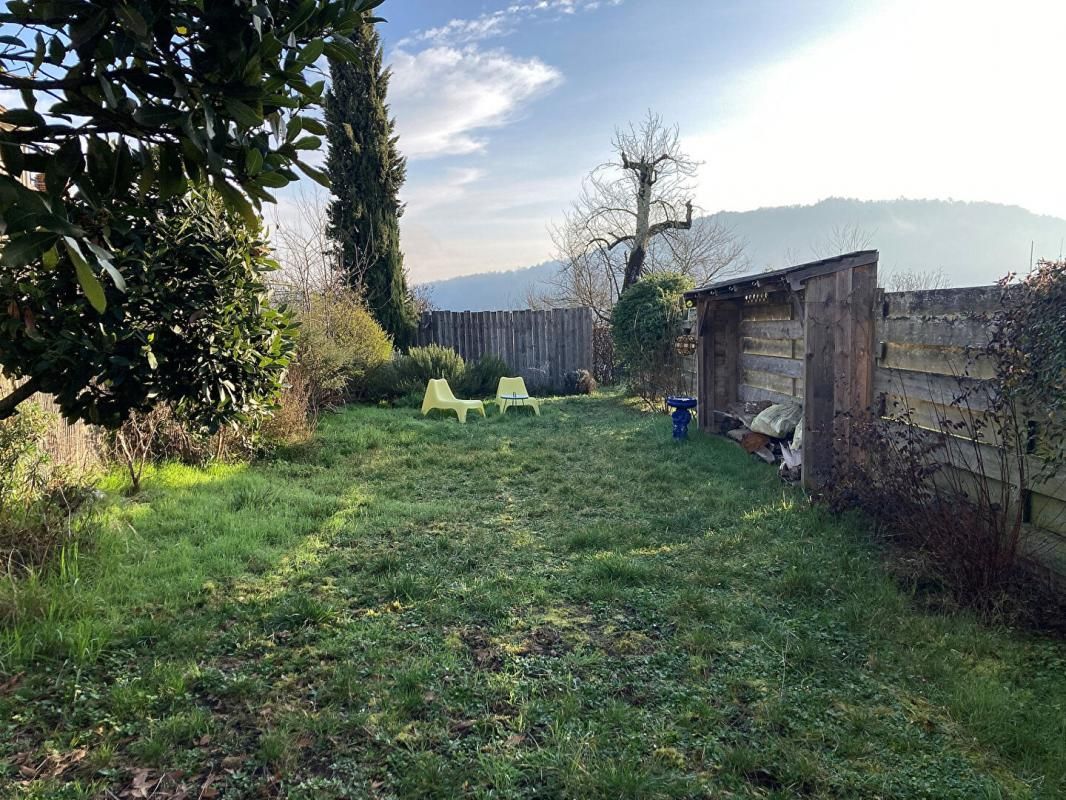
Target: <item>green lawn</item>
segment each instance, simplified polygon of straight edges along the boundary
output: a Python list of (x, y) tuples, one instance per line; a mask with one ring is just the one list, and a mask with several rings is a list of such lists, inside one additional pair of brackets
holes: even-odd
[(542, 417), (420, 418), (415, 411), (355, 408), (325, 420), (315, 446), (267, 463), (200, 470), (174, 466), (153, 472), (138, 500), (122, 500), (117, 476), (105, 485), (113, 494), (99, 542), (44, 582), (0, 588), (0, 797), (172, 796), (184, 783), (189, 797), (390, 798), (854, 797), (929, 798), (1063, 797), (1066, 791), (1066, 645), (917, 610), (884, 574), (859, 522), (834, 520), (728, 442), (697, 435), (681, 447), (670, 441), (670, 422), (609, 397), (548, 402)]

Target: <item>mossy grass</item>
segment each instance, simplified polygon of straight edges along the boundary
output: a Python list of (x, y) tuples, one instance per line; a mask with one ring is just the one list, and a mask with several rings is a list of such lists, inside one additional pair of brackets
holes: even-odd
[(92, 797), (121, 792), (142, 779), (164, 791), (184, 784), (230, 797), (652, 798), (659, 797), (1054, 798), (1066, 792), (1066, 645), (922, 609), (887, 577), (861, 520), (833, 518), (730, 443), (696, 433), (682, 446), (672, 441), (670, 421), (610, 395), (548, 402), (541, 417), (490, 415), (487, 420), (426, 419), (409, 409), (354, 407), (325, 419), (315, 442), (266, 462), (195, 469), (170, 464), (149, 471), (139, 497), (126, 498), (118, 474), (104, 482), (111, 498), (97, 543), (81, 551), (76, 569), (0, 588), (0, 791), (2, 797)]

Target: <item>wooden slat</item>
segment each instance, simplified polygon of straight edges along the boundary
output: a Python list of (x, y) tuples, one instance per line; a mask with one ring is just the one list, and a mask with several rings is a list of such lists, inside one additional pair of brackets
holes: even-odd
[(902, 316), (973, 316), (975, 312), (980, 313), (990, 312), (999, 307), (1002, 291), (997, 285), (972, 288), (916, 291), (912, 292), (888, 293), (884, 294), (885, 316), (889, 317)]
[(992, 377), (994, 373), (994, 366), (989, 359), (976, 357), (958, 348), (935, 345), (905, 344), (886, 341), (882, 346), (883, 357), (879, 361), (884, 368), (906, 370), (952, 376), (960, 376), (981, 379)]
[(835, 377), (833, 363), (835, 351), (834, 331), (835, 313), (833, 306), (835, 280), (833, 275), (811, 278), (806, 284), (804, 301), (806, 357), (807, 364), (804, 401), (804, 453), (803, 482), (806, 489), (819, 489), (831, 476), (834, 458), (833, 447), (833, 389)]
[(873, 387), (875, 395), (881, 394), (914, 400), (919, 400), (942, 405), (950, 405), (963, 396), (968, 397), (971, 404), (979, 402), (982, 395), (977, 389), (979, 381), (930, 373), (923, 373), (900, 370), (893, 370), (879, 366), (874, 369)]
[(496, 312), (496, 313), (503, 343), (504, 359), (509, 366), (510, 370), (513, 375), (518, 375), (515, 351), (513, 320), (513, 312), (509, 311)]
[(573, 362), (573, 349), (571, 345), (571, 339), (573, 332), (573, 315), (570, 309), (566, 309), (563, 313), (563, 329), (564, 331), (562, 339), (563, 350), (562, 361), (562, 367), (564, 375), (574, 369)]
[(991, 328), (988, 321), (977, 316), (965, 317), (961, 316), (924, 318), (919, 316), (897, 316), (877, 319), (877, 339), (881, 341), (921, 345), (935, 345), (976, 350), (984, 349), (989, 343)]
[(1066, 533), (1066, 501), (1060, 498), (1037, 493), (1033, 495), (1031, 508), (1032, 512), (1031, 523), (1036, 527), (1062, 535)]
[(749, 336), (755, 338), (793, 340), (803, 338), (803, 325), (801, 321), (793, 319), (783, 320), (743, 320), (740, 325), (740, 333), (744, 336)]
[(794, 384), (792, 378), (769, 372), (744, 368), (742, 372), (741, 381), (744, 385), (771, 390), (786, 396), (791, 396), (794, 389)]
[(523, 328), (523, 316), (524, 312), (520, 310), (511, 311), (512, 327), (514, 334), (514, 369), (517, 374), (525, 377), (526, 371), (526, 349), (525, 332)]
[(738, 388), (741, 381), (739, 358), (740, 354), (739, 327), (742, 311), (741, 301), (719, 301), (711, 306), (710, 326), (713, 338), (714, 376), (712, 400), (712, 410), (724, 410), (738, 400)]
[(564, 345), (565, 335), (565, 309), (556, 309), (553, 313), (553, 327), (555, 335), (555, 342), (554, 353), (557, 379), (556, 387), (562, 386), (565, 381)]
[(742, 306), (741, 318), (746, 321), (784, 321), (792, 319), (792, 306), (786, 302), (779, 304), (769, 304), (747, 305)]
[(772, 403), (784, 403), (801, 401), (802, 398), (760, 387), (751, 386), (747, 384), (740, 384), (738, 391), (738, 399), (742, 402), (753, 402), (768, 401)]
[(739, 355), (739, 364), (746, 370), (754, 370), (792, 378), (803, 378), (805, 363), (796, 359), (744, 353)]
[(581, 313), (579, 317), (580, 329), (580, 354), (579, 359), (581, 368), (592, 372), (594, 365), (592, 338), (593, 322), (593, 312), (591, 308), (581, 309)]
[(792, 358), (795, 351), (795, 340), (783, 339), (768, 339), (743, 336), (741, 347), (743, 353), (749, 353), (757, 355), (771, 356), (783, 358)]
[(711, 302), (702, 296), (697, 302), (697, 344), (696, 357), (698, 361), (697, 416), (698, 425), (701, 430), (711, 431), (714, 419), (711, 399), (714, 395), (714, 384), (716, 376), (714, 357), (714, 345), (711, 330)]
[(544, 381), (548, 380), (546, 372), (548, 365), (548, 360), (546, 356), (547, 335), (545, 313), (543, 310), (534, 311), (534, 325), (535, 335), (534, 348), (536, 365), (538, 370), (544, 372)]
[(483, 320), (484, 316), (483, 312), (473, 312), (471, 315), (472, 337), (472, 344), (474, 356), (479, 360), (484, 354), (483, 329)]

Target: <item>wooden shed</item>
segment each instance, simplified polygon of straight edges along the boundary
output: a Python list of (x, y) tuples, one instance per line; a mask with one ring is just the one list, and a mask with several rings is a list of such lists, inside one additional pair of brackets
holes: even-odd
[(739, 404), (756, 401), (801, 402), (804, 410), (803, 483), (809, 490), (821, 487), (831, 476), (836, 458), (851, 458), (848, 414), (864, 414), (873, 403), (874, 341), (874, 308), (877, 297), (877, 250), (861, 251), (754, 275), (711, 283), (685, 294), (697, 307), (698, 424), (703, 431), (722, 432), (725, 420)]

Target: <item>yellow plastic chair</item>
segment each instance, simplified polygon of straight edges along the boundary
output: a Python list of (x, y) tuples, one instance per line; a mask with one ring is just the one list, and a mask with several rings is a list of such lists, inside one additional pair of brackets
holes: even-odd
[(455, 397), (446, 379), (431, 379), (428, 383), (421, 411), (424, 417), (431, 409), (451, 410), (455, 411), (460, 422), (465, 424), (468, 411), (473, 410), (479, 412), (484, 418), (485, 412), (483, 402), (479, 400), (460, 400)]
[(501, 414), (506, 413), (507, 408), (528, 406), (533, 408), (536, 415), (540, 415), (539, 399), (530, 396), (522, 377), (502, 377), (499, 382), (496, 399)]

